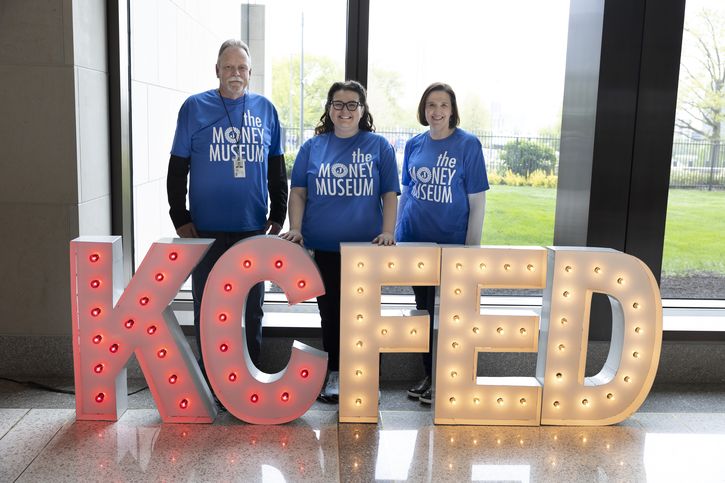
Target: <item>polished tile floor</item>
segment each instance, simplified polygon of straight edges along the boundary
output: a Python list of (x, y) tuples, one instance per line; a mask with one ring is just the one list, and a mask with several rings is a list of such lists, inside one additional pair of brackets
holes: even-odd
[[(225, 412), (212, 425), (162, 424), (147, 389), (129, 397), (129, 409), (118, 422), (74, 421), (74, 396), (49, 392), (0, 380), (0, 481), (293, 481), (440, 481), (593, 482), (657, 481), (690, 482), (725, 481), (725, 386), (656, 385), (639, 411), (625, 422), (610, 427), (477, 427), (433, 426), (430, 410), (405, 397), (403, 383), (383, 386), (379, 424), (337, 424), (337, 406), (317, 403), (300, 419), (281, 426), (256, 426), (243, 423)], [(71, 389), (68, 381), (47, 381), (50, 385)], [(142, 381), (129, 383), (130, 390), (142, 387)]]

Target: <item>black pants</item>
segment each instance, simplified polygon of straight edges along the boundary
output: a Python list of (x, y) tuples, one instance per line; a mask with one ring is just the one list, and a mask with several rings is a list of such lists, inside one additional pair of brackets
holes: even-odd
[[(263, 234), (263, 230), (246, 232), (197, 232), (200, 238), (215, 238), (214, 242), (192, 273), (192, 290), (194, 314), (194, 322), (197, 347), (200, 355), (199, 364), (203, 374), (207, 378), (203, 362), (200, 333), (200, 310), (204, 288), (209, 275), (214, 265), (225, 252), (240, 240), (253, 236)], [(247, 345), (251, 360), (259, 367), (262, 338), (262, 325), (264, 293), (264, 283), (260, 282), (251, 289), (247, 297), (244, 321)]]
[(339, 371), (340, 335), (340, 309), (341, 257), (340, 252), (330, 252), (314, 250), (314, 258), (324, 283), (325, 295), (316, 297), (321, 319), (323, 349), (328, 353), (328, 371)]
[(412, 286), (415, 296), (417, 310), (426, 310), (430, 313), (429, 324), (429, 352), (421, 354), (422, 356), (426, 376), (432, 376), (432, 358), (433, 346), (434, 326), (435, 304), (435, 286)]

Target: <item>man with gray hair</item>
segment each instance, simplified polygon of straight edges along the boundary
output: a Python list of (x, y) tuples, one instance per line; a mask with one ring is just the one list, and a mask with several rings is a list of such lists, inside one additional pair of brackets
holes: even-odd
[[(230, 39), (221, 44), (215, 68), (219, 84), (218, 88), (190, 96), (180, 108), (168, 169), (167, 189), (171, 218), (177, 233), (182, 238), (196, 237), (216, 239), (192, 274), (192, 289), (197, 346), (201, 355), (199, 318), (202, 294), (209, 274), (216, 261), (233, 245), (244, 238), (265, 233), (279, 234), (286, 216), (288, 190), (280, 125), (276, 109), (266, 97), (248, 91), (252, 67), (248, 46), (240, 40)], [(262, 339), (261, 323), (263, 314), (264, 284), (259, 282), (247, 296), (245, 319), (247, 347), (252, 361), (258, 366)], [(189, 205), (186, 209), (187, 181)], [(204, 373), (203, 359), (199, 362)]]

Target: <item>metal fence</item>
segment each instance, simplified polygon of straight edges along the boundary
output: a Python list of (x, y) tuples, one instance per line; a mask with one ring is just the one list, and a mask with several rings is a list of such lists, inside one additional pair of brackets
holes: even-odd
[[(671, 163), (670, 188), (692, 188), (725, 190), (725, 144), (695, 141), (674, 141), (673, 146)], [(501, 155), (507, 143), (527, 141), (551, 148), (555, 154), (554, 174), (558, 174), (558, 165), (560, 149), (560, 139), (553, 137), (534, 137), (497, 135), (487, 132), (473, 130), (472, 133), (478, 137), (482, 145), (488, 172), (500, 172), (503, 166)], [(406, 142), (421, 131), (413, 129), (384, 129), (376, 131), (387, 139), (395, 149), (398, 162), (402, 163), (404, 148)], [(285, 152), (296, 153), (301, 144), (299, 129), (284, 129)], [(311, 128), (304, 130), (302, 142), (312, 137), (315, 131)]]

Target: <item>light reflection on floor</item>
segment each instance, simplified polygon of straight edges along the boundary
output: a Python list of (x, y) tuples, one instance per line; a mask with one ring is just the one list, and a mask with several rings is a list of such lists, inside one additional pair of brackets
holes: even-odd
[[(379, 424), (338, 424), (336, 410), (314, 408), (297, 421), (281, 426), (257, 426), (245, 424), (225, 412), (212, 425), (162, 424), (155, 409), (129, 409), (118, 422), (75, 421), (73, 408), (0, 408), (0, 481), (159, 480), (211, 481), (228, 480), (255, 481), (532, 481), (725, 481), (725, 390), (721, 393), (708, 392), (708, 404), (717, 403), (709, 412), (703, 410), (647, 412), (641, 411), (619, 425), (604, 427), (512, 427), (434, 426), (429, 410), (382, 410)], [(659, 402), (660, 409), (666, 407), (665, 400)], [(671, 404), (677, 406), (678, 394)]]

